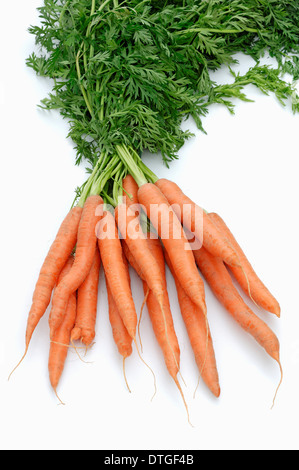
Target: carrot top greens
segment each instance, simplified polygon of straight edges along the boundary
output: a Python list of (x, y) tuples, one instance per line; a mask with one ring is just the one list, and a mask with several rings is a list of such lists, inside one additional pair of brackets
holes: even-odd
[[(40, 25), (30, 27), (38, 48), (27, 60), (27, 65), (33, 68), (37, 74), (52, 79), (53, 91), (41, 102), (44, 109), (58, 109), (70, 126), (68, 137), (73, 140), (76, 150), (76, 164), (86, 160), (90, 172), (94, 169), (101, 153), (114, 156), (118, 145), (133, 148), (140, 156), (145, 149), (154, 154), (160, 153), (167, 166), (192, 133), (181, 129), (182, 121), (189, 116), (193, 117), (198, 128), (204, 131), (202, 121), (212, 103), (224, 104), (233, 114), (235, 99), (248, 100), (244, 91), (246, 84), (254, 84), (264, 93), (273, 93), (284, 106), (289, 101), (294, 112), (299, 111), (299, 100), (294, 84), (286, 81), (283, 76), (287, 72), (296, 80), (299, 76), (299, 0), (202, 0), (166, 1), (134, 0), (119, 2), (115, 0), (45, 0), (40, 10)], [(239, 52), (250, 55), (257, 64), (242, 76), (230, 69), (237, 62), (234, 55)], [(223, 66), (228, 66), (233, 76), (232, 83), (219, 85), (212, 80), (212, 72)], [(277, 67), (261, 65), (259, 61), (265, 53), (277, 59)]]

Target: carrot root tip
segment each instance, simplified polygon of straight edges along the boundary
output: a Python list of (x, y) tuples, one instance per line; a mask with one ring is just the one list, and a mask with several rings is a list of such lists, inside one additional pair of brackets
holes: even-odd
[(21, 359), (20, 360), (10, 373), (8, 377), (8, 381), (9, 381), (12, 375), (15, 371), (18, 368), (25, 358), (27, 354), (28, 350), (28, 345), (27, 345), (24, 353)]

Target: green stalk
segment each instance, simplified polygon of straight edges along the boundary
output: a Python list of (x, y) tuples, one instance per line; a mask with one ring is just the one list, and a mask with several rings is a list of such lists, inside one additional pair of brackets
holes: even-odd
[(135, 180), (137, 184), (139, 187), (147, 183), (148, 181), (143, 172), (135, 161), (128, 148), (124, 145), (117, 145), (116, 150), (124, 165), (125, 165), (129, 172)]

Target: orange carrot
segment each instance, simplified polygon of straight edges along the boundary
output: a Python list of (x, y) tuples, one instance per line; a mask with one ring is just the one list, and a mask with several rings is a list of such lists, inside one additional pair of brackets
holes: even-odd
[(95, 337), (95, 328), (97, 315), (98, 295), (99, 278), (101, 262), (100, 256), (98, 248), (96, 248), (94, 260), (90, 272), (82, 285), (78, 288), (77, 303), (77, 311), (76, 322), (71, 335), (71, 341), (80, 340), (87, 346), (91, 344)]
[(136, 272), (140, 279), (145, 280), (144, 276), (141, 270), (134, 257), (130, 251), (127, 244), (125, 240), (121, 240), (123, 251), (124, 254), (128, 262)]
[(163, 312), (156, 297), (149, 288), (147, 283), (143, 281), (144, 292), (149, 315), (157, 341), (162, 351), (166, 367), (170, 375), (174, 381), (182, 397), (187, 413), (189, 423), (190, 421), (188, 407), (180, 384), (177, 376), (180, 371), (180, 349), (177, 336), (175, 330), (167, 289), (167, 284), (165, 266), (165, 261), (163, 248), (159, 239), (153, 238), (148, 232), (147, 237), (147, 241), (162, 274), (164, 295), (163, 302)]
[(97, 213), (98, 208), (102, 206), (104, 200), (99, 196), (90, 196), (86, 201), (83, 210), (78, 230), (78, 234), (75, 259), (72, 269), (64, 279), (60, 282), (55, 291), (52, 302), (52, 308), (49, 319), (50, 329), (50, 335), (52, 336), (61, 323), (63, 318), (70, 295), (78, 289), (84, 281), (89, 273), (93, 262), (97, 244), (96, 227), (100, 217)]
[(167, 263), (175, 281), (180, 309), (187, 331), (194, 354), (195, 360), (201, 376), (206, 384), (214, 395), (218, 398), (220, 395), (220, 390), (219, 379), (214, 349), (210, 330), (208, 327), (208, 344), (206, 344), (207, 332), (207, 322), (201, 310), (191, 300), (185, 292), (180, 283), (177, 276), (174, 271), (168, 256), (166, 252), (165, 256)]
[[(124, 324), (112, 294), (108, 281), (107, 282), (107, 289), (109, 309), (109, 318), (112, 329), (113, 338), (120, 354), (122, 355), (124, 360), (132, 354), (132, 339), (127, 330)], [(125, 268), (127, 278), (129, 285), (131, 284), (129, 270), (128, 261), (123, 253), (123, 260)]]
[(140, 186), (138, 193), (139, 202), (141, 203), (162, 241), (171, 261), (173, 267), (179, 279), (181, 284), (194, 303), (201, 308), (206, 316), (206, 308), (204, 283), (197, 269), (192, 251), (184, 231), (179, 220), (164, 195), (156, 185), (149, 183)]
[[(151, 239), (149, 235), (148, 240), (147, 240), (151, 251), (158, 264), (162, 274), (164, 295), (163, 304), (163, 308), (165, 315), (165, 322), (164, 320), (159, 303), (151, 290), (149, 292), (147, 299), (147, 305), (149, 314), (156, 338), (162, 350), (167, 368), (172, 378), (175, 379), (179, 371), (180, 357), (180, 348), (174, 326), (167, 289), (167, 285), (165, 269), (165, 260), (162, 246), (159, 239)], [(148, 289), (147, 283), (143, 280), (144, 294), (147, 295)]]
[(221, 217), (215, 213), (210, 213), (209, 217), (225, 235), (229, 240), (236, 251), (238, 255), (243, 269), (237, 266), (230, 266), (230, 269), (238, 283), (246, 294), (258, 305), (265, 310), (274, 314), (279, 318), (281, 310), (279, 304), (257, 275), (242, 249), (238, 243), (230, 230)]
[(106, 211), (98, 226), (98, 243), (102, 262), (108, 284), (120, 315), (125, 326), (131, 338), (135, 339), (136, 335), (137, 321), (137, 315), (127, 274), (123, 256), (122, 246), (119, 238), (114, 216), (108, 211)]
[(123, 179), (122, 185), (123, 187), (123, 202), (129, 205), (133, 205), (138, 204), (138, 186), (136, 182), (133, 177), (129, 174)]
[[(76, 292), (70, 296), (63, 321), (53, 336), (50, 346), (49, 359), (48, 365), (50, 382), (58, 398), (57, 392), (57, 388), (64, 368), (70, 342), (71, 332), (76, 320)], [(60, 275), (59, 282), (69, 273), (72, 268), (74, 260), (73, 256), (71, 256), (65, 266)]]
[(279, 341), (273, 331), (269, 328), (267, 324), (256, 315), (251, 310), (244, 301), (233, 284), (228, 271), (224, 263), (219, 258), (213, 257), (206, 249), (194, 250), (194, 255), (199, 268), (207, 281), (214, 294), (220, 302), (245, 331), (252, 335), (253, 337), (280, 366), (280, 348)]
[(68, 214), (63, 222), (44, 262), (40, 272), (33, 296), (33, 302), (29, 314), (26, 333), (26, 351), (28, 349), (31, 338), (36, 327), (50, 303), (53, 290), (56, 284), (61, 271), (66, 263), (76, 244), (78, 228), (82, 213), (81, 207), (74, 207)]
[[(188, 228), (210, 253), (226, 261), (228, 265), (236, 266), (240, 266), (240, 261), (234, 249), (215, 225), (204, 210), (197, 205), (188, 197), (181, 190), (175, 183), (166, 179), (160, 179), (154, 184), (159, 188), (175, 211), (182, 224)], [(189, 209), (189, 213), (187, 213), (187, 209)]]
[(142, 229), (139, 218), (128, 205), (124, 203), (120, 203), (115, 210), (115, 215), (118, 227), (122, 236), (137, 264), (142, 272), (144, 278), (152, 291), (156, 297), (158, 302), (162, 305), (164, 296), (164, 292), (162, 275), (159, 267), (149, 248), (146, 236)]

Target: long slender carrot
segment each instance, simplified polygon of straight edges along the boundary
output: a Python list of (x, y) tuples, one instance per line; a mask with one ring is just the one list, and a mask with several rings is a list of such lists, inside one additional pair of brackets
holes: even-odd
[(147, 283), (143, 281), (144, 294), (146, 295), (147, 300), (146, 302), (149, 315), (156, 338), (161, 349), (168, 372), (174, 381), (182, 397), (188, 415), (188, 419), (190, 422), (188, 408), (180, 383), (177, 376), (180, 371), (180, 349), (178, 340), (175, 329), (170, 304), (167, 288), (167, 284), (165, 266), (165, 261), (163, 248), (159, 239), (151, 238), (150, 233), (148, 233), (147, 241), (162, 274), (164, 291), (163, 310), (163, 315), (162, 313), (160, 305), (152, 291), (148, 287)]
[(213, 257), (206, 249), (194, 250), (194, 256), (200, 270), (207, 281), (214, 294), (220, 302), (243, 329), (251, 335), (281, 367), (280, 360), (280, 346), (278, 338), (265, 322), (261, 319), (249, 308), (240, 295), (234, 285), (225, 264), (219, 258)]
[(236, 240), (234, 236), (222, 218), (217, 213), (210, 213), (209, 216), (211, 219), (230, 241), (238, 255), (243, 269), (237, 266), (230, 266), (230, 269), (238, 283), (246, 294), (258, 305), (265, 310), (274, 314), (279, 318), (281, 312), (280, 305), (261, 280), (257, 275), (242, 249)]
[(208, 327), (208, 344), (206, 344), (207, 332), (207, 322), (200, 308), (194, 304), (185, 292), (180, 283), (177, 276), (174, 271), (168, 256), (166, 252), (165, 256), (166, 261), (173, 276), (176, 286), (178, 299), (182, 316), (184, 321), (197, 366), (199, 370), (200, 375), (212, 393), (218, 398), (220, 395), (219, 377), (217, 367), (215, 353), (210, 330)]
[(122, 247), (117, 228), (114, 216), (108, 211), (106, 211), (98, 226), (98, 242), (102, 263), (109, 286), (118, 310), (124, 324), (132, 340), (136, 338), (137, 319), (137, 315), (129, 281), (128, 281), (125, 264), (124, 264)]
[[(112, 334), (119, 353), (123, 358), (123, 371), (126, 384), (129, 391), (131, 391), (126, 377), (125, 368), (125, 361), (132, 353), (132, 338), (129, 334), (124, 324), (111, 291), (108, 281), (106, 282), (107, 288), (109, 311), (109, 318), (112, 329)], [(125, 267), (127, 278), (130, 285), (130, 278), (128, 262), (123, 254), (123, 259)]]
[(82, 214), (82, 208), (77, 206), (70, 210), (61, 225), (54, 241), (51, 246), (43, 264), (36, 284), (33, 296), (32, 303), (29, 313), (27, 323), (25, 339), (25, 351), (21, 359), (11, 372), (9, 378), (24, 359), (27, 353), (32, 336), (39, 322), (45, 313), (50, 303), (53, 290), (57, 282), (59, 276), (64, 266), (76, 245), (78, 228)]
[(203, 281), (198, 271), (190, 245), (180, 222), (164, 195), (156, 185), (149, 183), (140, 186), (138, 193), (138, 199), (144, 208), (154, 227), (162, 240), (169, 257), (182, 286), (193, 301), (197, 305), (201, 308), (205, 315), (207, 311), (205, 300), (205, 290)]
[[(170, 374), (173, 378), (176, 377), (179, 371), (180, 357), (180, 349), (173, 321), (167, 288), (165, 269), (165, 261), (162, 247), (159, 240), (149, 238), (148, 241), (155, 258), (159, 264), (163, 276), (164, 294), (164, 299), (163, 304), (165, 315), (165, 322), (164, 320), (159, 303), (151, 290), (149, 292), (147, 299), (148, 310), (149, 314), (156, 338), (162, 350), (167, 368)], [(143, 281), (144, 293), (147, 294), (148, 288), (147, 282)]]
[(134, 302), (132, 295), (130, 283), (127, 274), (127, 269), (120, 239), (119, 238), (118, 231), (114, 216), (108, 210), (98, 224), (98, 241), (102, 262), (109, 287), (119, 313), (126, 328), (128, 333), (134, 342), (139, 356), (141, 360), (151, 372), (154, 378), (155, 394), (156, 392), (156, 381), (154, 372), (146, 362), (141, 357), (136, 339), (137, 319), (137, 315)]
[(32, 335), (38, 323), (44, 314), (50, 303), (53, 290), (57, 282), (59, 276), (63, 268), (74, 248), (76, 244), (78, 229), (82, 213), (82, 208), (76, 206), (68, 213), (61, 226), (44, 262), (40, 272), (33, 296), (33, 301), (28, 318), (26, 334), (26, 350), (28, 348)]
[(96, 248), (93, 264), (89, 273), (82, 285), (78, 288), (77, 301), (77, 311), (76, 322), (72, 331), (71, 337), (71, 341), (81, 340), (84, 345), (89, 346), (95, 338), (95, 328), (97, 316), (98, 296), (98, 291), (101, 261), (99, 250)]
[(159, 267), (149, 248), (146, 235), (143, 231), (138, 217), (129, 206), (124, 203), (120, 203), (116, 208), (115, 215), (118, 227), (123, 238), (136, 262), (139, 266), (148, 285), (155, 295), (159, 303), (163, 303), (164, 292), (162, 275)]
[[(70, 342), (71, 332), (76, 320), (76, 292), (70, 296), (66, 309), (65, 315), (61, 324), (53, 336), (50, 344), (49, 359), (48, 364), (50, 383), (58, 398), (57, 389), (61, 376), (63, 372)], [(60, 275), (59, 282), (69, 273), (72, 268), (74, 262), (74, 258), (72, 255), (67, 262)]]
[(52, 307), (49, 320), (50, 328), (50, 335), (52, 336), (61, 323), (70, 295), (78, 289), (84, 281), (90, 271), (93, 262), (97, 244), (96, 229), (97, 224), (101, 216), (97, 212), (98, 208), (103, 206), (103, 199), (99, 196), (90, 196), (85, 202), (78, 230), (78, 234), (75, 259), (72, 269), (64, 279), (60, 282), (55, 291), (52, 302)]
[(183, 192), (178, 185), (173, 182), (166, 179), (160, 179), (154, 184), (159, 188), (171, 205), (184, 226), (186, 226), (196, 237), (210, 253), (226, 261), (229, 265), (236, 266), (240, 266), (240, 261), (234, 249), (219, 230), (213, 222), (208, 216), (206, 212), (196, 204), (187, 196)]

